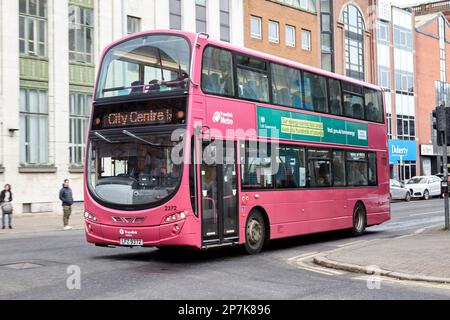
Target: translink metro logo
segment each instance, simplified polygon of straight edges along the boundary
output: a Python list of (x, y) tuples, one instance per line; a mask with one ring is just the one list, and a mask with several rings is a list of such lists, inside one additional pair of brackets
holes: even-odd
[(213, 115), (212, 119), (214, 123), (219, 123), (225, 125), (233, 125), (234, 123), (234, 115), (231, 113), (225, 113), (220, 111), (216, 111)]

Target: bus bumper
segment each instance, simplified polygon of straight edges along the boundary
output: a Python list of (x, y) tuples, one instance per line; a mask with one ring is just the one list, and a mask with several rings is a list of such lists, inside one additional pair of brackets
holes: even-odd
[(170, 224), (156, 226), (146, 227), (112, 226), (98, 224), (91, 221), (85, 220), (85, 226), (86, 238), (89, 243), (101, 246), (121, 247), (121, 239), (135, 239), (143, 241), (143, 247), (176, 246), (183, 246), (200, 248), (200, 242), (195, 232), (190, 232), (192, 229), (188, 220)]

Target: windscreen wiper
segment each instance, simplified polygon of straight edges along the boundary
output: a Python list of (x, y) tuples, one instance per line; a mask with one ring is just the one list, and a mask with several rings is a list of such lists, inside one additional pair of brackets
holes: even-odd
[(114, 141), (113, 141), (109, 139), (97, 132), (94, 132), (94, 135), (99, 138), (111, 144), (116, 144), (120, 142)]
[(149, 145), (153, 147), (162, 148), (171, 148), (175, 147), (173, 145), (169, 145), (157, 144), (151, 142), (137, 136), (130, 132), (126, 130), (123, 130), (122, 133), (128, 136), (144, 143)]

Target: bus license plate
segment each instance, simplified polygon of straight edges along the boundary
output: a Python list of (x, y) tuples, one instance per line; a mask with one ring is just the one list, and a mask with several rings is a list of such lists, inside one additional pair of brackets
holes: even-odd
[(120, 239), (120, 245), (123, 246), (143, 246), (143, 244), (144, 244), (142, 239)]

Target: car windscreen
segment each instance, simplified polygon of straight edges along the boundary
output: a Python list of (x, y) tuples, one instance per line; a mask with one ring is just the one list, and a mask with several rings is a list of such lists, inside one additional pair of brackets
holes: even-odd
[(409, 180), (407, 184), (426, 184), (428, 180), (427, 178), (414, 178), (410, 180)]

